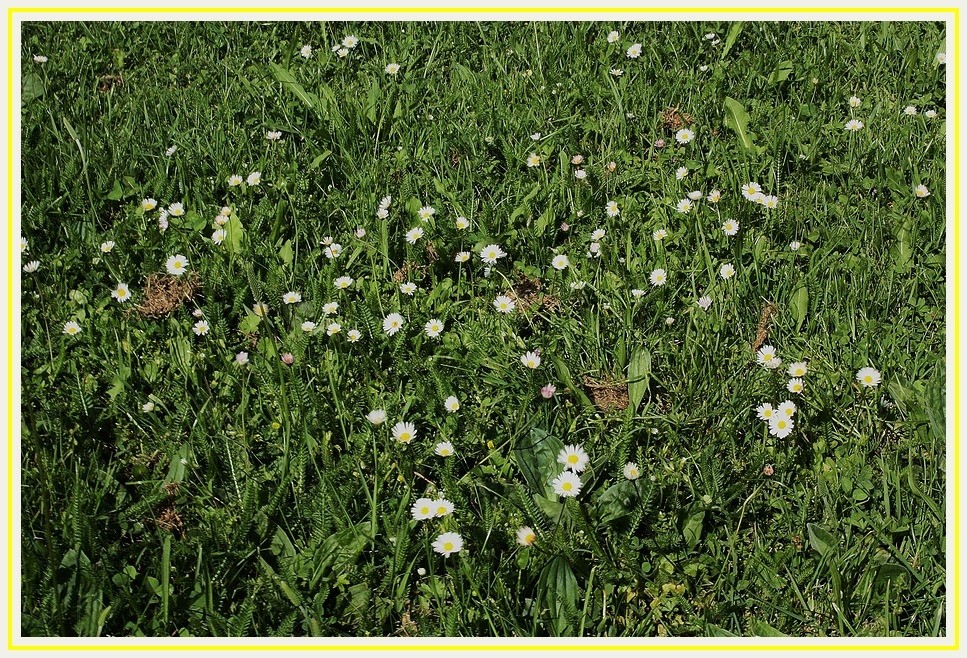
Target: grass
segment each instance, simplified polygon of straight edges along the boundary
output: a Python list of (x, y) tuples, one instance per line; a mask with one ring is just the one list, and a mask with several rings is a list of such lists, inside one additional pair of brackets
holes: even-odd
[[(920, 22), (808, 23), (179, 23), (35, 22), (23, 27), (22, 233), (40, 269), (22, 275), (22, 628), (31, 636), (636, 635), (940, 636), (945, 633), (945, 136), (944, 25)], [(558, 450), (579, 443), (591, 457), (576, 499), (554, 494)], [(198, 290), (147, 299), (147, 277), (161, 277), (172, 254), (185, 255)], [(773, 437), (754, 409), (793, 398), (798, 406), (792, 435)], [(410, 513), (416, 499), (439, 494), (454, 503), (454, 514), (418, 523)], [(748, 202), (739, 191), (750, 180), (780, 199), (775, 211)], [(444, 559), (431, 546), (442, 531), (459, 532), (464, 549)], [(772, 371), (756, 364), (754, 343), (775, 345), (784, 365)], [(808, 361), (803, 395), (788, 393), (786, 365)], [(724, 194), (681, 215), (674, 207), (690, 190)], [(213, 219), (224, 205), (232, 209), (224, 242), (213, 244)], [(160, 232), (157, 211), (176, 201), (188, 211)], [(389, 426), (414, 422), (418, 436), (406, 446), (393, 440)], [(508, 253), (487, 273), (477, 253), (492, 243)], [(879, 387), (861, 387), (854, 375), (868, 365), (883, 373)], [(404, 330), (387, 337), (381, 323), (393, 311), (405, 317)], [(516, 311), (497, 314), (491, 302), (513, 290)], [(329, 49), (350, 33), (360, 41), (344, 58)], [(229, 187), (227, 178), (258, 171), (262, 183)], [(134, 298), (122, 304), (110, 297), (117, 282), (129, 283)], [(524, 547), (514, 539), (520, 526), (533, 527), (537, 541)], [(600, 258), (587, 257), (592, 231), (602, 228)], [(421, 331), (431, 317), (446, 323), (436, 340)], [(674, 132), (690, 124), (697, 138), (679, 146)], [(323, 255), (327, 236), (344, 248), (335, 260)], [(523, 368), (520, 356), (539, 349), (539, 368)], [(366, 422), (371, 409), (386, 409), (385, 425)], [(575, 179), (574, 154), (584, 155), (585, 180)], [(375, 216), (385, 195), (393, 196), (387, 220)], [(665, 286), (648, 284), (655, 268), (668, 272)], [(639, 464), (641, 479), (622, 477), (628, 461)], [(726, 217), (740, 222), (735, 237), (720, 230)], [(455, 456), (433, 454), (442, 440), (453, 443)], [(416, 225), (426, 233), (415, 245), (403, 238)], [(555, 254), (569, 255), (567, 270), (549, 266)], [(462, 408), (448, 414), (443, 401), (453, 394)], [(854, 134), (842, 128), (853, 117), (866, 125)], [(302, 294), (298, 305), (281, 303), (288, 290)], [(354, 278), (347, 290), (332, 287), (343, 274)], [(211, 328), (202, 336), (192, 331), (201, 316)], [(60, 330), (70, 320), (82, 328), (74, 337)]]

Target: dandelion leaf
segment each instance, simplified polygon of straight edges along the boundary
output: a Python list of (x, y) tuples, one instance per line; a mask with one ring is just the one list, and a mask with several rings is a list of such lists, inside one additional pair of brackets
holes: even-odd
[(744, 106), (736, 100), (730, 97), (726, 97), (724, 104), (725, 117), (724, 120), (724, 125), (735, 133), (738, 139), (739, 144), (744, 150), (756, 153), (758, 150), (754, 143), (754, 135), (749, 131), (748, 126), (750, 118)]

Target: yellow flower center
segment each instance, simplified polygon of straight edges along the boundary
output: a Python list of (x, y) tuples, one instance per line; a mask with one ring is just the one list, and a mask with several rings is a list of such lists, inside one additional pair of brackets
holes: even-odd
[(405, 442), (407, 442), (411, 440), (411, 434), (408, 432), (402, 432), (400, 435), (400, 441)]
[(442, 516), (446, 515), (447, 513), (447, 508), (444, 506), (439, 506), (437, 510), (437, 515)]
[(570, 482), (566, 482), (562, 484), (562, 490), (566, 491), (570, 491), (573, 488), (571, 483)]
[(452, 552), (453, 550), (453, 543), (451, 542), (445, 542), (443, 546), (444, 552)]
[(574, 454), (568, 456), (567, 461), (571, 464), (577, 464), (579, 460), (578, 456)]
[(426, 515), (430, 514), (430, 508), (426, 506), (425, 506), (421, 508), (420, 509), (420, 513)]

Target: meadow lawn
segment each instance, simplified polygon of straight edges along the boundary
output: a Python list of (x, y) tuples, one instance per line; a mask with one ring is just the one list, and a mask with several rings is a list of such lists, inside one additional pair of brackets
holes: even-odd
[(946, 633), (945, 425), (946, 147), (945, 24), (930, 22), (25, 22), (22, 33), (21, 364), (22, 634), (128, 636), (548, 636), (940, 636)]

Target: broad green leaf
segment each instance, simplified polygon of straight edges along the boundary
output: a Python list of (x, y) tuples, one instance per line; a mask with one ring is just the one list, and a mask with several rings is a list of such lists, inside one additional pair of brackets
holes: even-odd
[(122, 199), (123, 191), (119, 180), (115, 180), (110, 191), (105, 195), (105, 199), (116, 201)]
[(532, 492), (550, 497), (554, 495), (550, 483), (562, 470), (556, 460), (559, 453), (564, 447), (563, 441), (538, 428), (533, 428), (528, 435), (521, 439), (514, 451), (518, 466), (527, 484)]
[(539, 580), (539, 591), (543, 592), (544, 605), (548, 608), (557, 633), (562, 634), (569, 625), (567, 618), (567, 611), (575, 609), (579, 594), (576, 576), (566, 559), (559, 555), (551, 559), (542, 571)]
[(169, 469), (164, 481), (166, 482), (180, 482), (184, 479), (188, 457), (188, 444), (182, 444), (177, 452), (172, 457), (169, 465)]
[(187, 227), (195, 231), (203, 231), (208, 225), (208, 221), (206, 218), (194, 211), (187, 211), (182, 218), (182, 224)]
[(162, 559), (160, 567), (160, 585), (162, 604), (162, 618), (164, 623), (167, 624), (169, 616), (169, 600), (170, 596), (169, 589), (171, 562), (170, 564), (171, 542), (171, 533), (166, 533), (164, 537), (162, 549)]
[(23, 105), (33, 100), (42, 96), (46, 93), (46, 87), (42, 78), (36, 73), (32, 71), (26, 71), (22, 77), (22, 91), (21, 100)]
[(768, 84), (774, 84), (787, 80), (793, 72), (793, 63), (787, 59), (783, 61), (779, 62), (768, 78)]
[(904, 566), (894, 563), (885, 563), (878, 566), (874, 578), (874, 583), (877, 584), (896, 579), (908, 573), (908, 571)]
[(743, 105), (736, 100), (730, 97), (726, 97), (724, 104), (725, 116), (724, 125), (731, 130), (736, 133), (740, 144), (744, 149), (755, 152), (756, 148), (753, 140), (754, 136), (748, 131), (749, 116)]
[(540, 189), (540, 184), (536, 183), (528, 194), (520, 201), (515, 209), (509, 217), (508, 222), (512, 224), (515, 219), (529, 212), (530, 206), (529, 202), (536, 196)]
[(913, 227), (913, 219), (908, 217), (896, 232), (896, 242), (893, 250), (894, 262), (895, 266), (898, 271), (904, 271), (908, 269), (914, 250), (912, 231)]
[(762, 637), (786, 637), (787, 635), (763, 621), (756, 620), (751, 622), (749, 626), (749, 634), (753, 636)]
[(701, 538), (705, 513), (705, 508), (699, 508), (690, 510), (685, 516), (682, 531), (686, 544), (689, 550), (693, 550)]
[(290, 92), (304, 104), (308, 107), (316, 112), (321, 116), (325, 116), (325, 109), (318, 96), (306, 91), (305, 89), (288, 70), (274, 63), (269, 65), (269, 69), (275, 79), (282, 84), (284, 88)]
[(309, 166), (309, 170), (313, 170), (317, 168), (322, 162), (332, 155), (332, 150), (326, 150), (318, 156), (311, 162)]
[(251, 334), (257, 331), (259, 325), (261, 320), (257, 315), (250, 313), (239, 322), (239, 331), (244, 334)]
[(724, 43), (722, 53), (720, 59), (725, 60), (724, 59), (735, 43), (744, 26), (744, 21), (736, 21), (731, 24)]
[(225, 225), (226, 235), (225, 243), (232, 254), (239, 254), (242, 250), (242, 246), (245, 235), (245, 231), (237, 215), (233, 212), (229, 220)]
[(278, 253), (278, 257), (286, 267), (292, 267), (293, 255), (292, 240), (286, 240), (283, 244)]
[(597, 514), (592, 516), (603, 523), (609, 523), (629, 515), (633, 512), (640, 501), (639, 493), (633, 481), (623, 480), (604, 491), (596, 501)]
[(790, 303), (790, 308), (792, 316), (796, 323), (796, 331), (798, 332), (801, 328), (808, 311), (809, 301), (808, 289), (805, 285), (801, 285), (793, 294)]
[(539, 508), (546, 514), (548, 518), (556, 522), (562, 517), (564, 505), (563, 503), (552, 500), (542, 495), (534, 494), (533, 497)]
[(372, 523), (367, 521), (354, 526), (346, 528), (328, 537), (316, 547), (312, 554), (313, 568), (313, 576), (310, 582), (309, 588), (314, 591), (325, 575), (338, 575), (348, 572), (367, 544), (373, 540)]
[(570, 375), (570, 373), (566, 365), (559, 357), (552, 355), (551, 359), (554, 365), (557, 376), (568, 388), (571, 393), (575, 395), (582, 404), (588, 409), (592, 410), (596, 408), (586, 394), (583, 389), (575, 385)]
[(651, 363), (651, 352), (644, 348), (639, 348), (634, 351), (628, 366), (628, 387), (630, 402), (630, 407), (633, 412), (637, 410), (642, 400), (650, 385)]
[(812, 523), (807, 523), (807, 530), (811, 547), (824, 557), (838, 550), (839, 543), (836, 537), (820, 526)]

